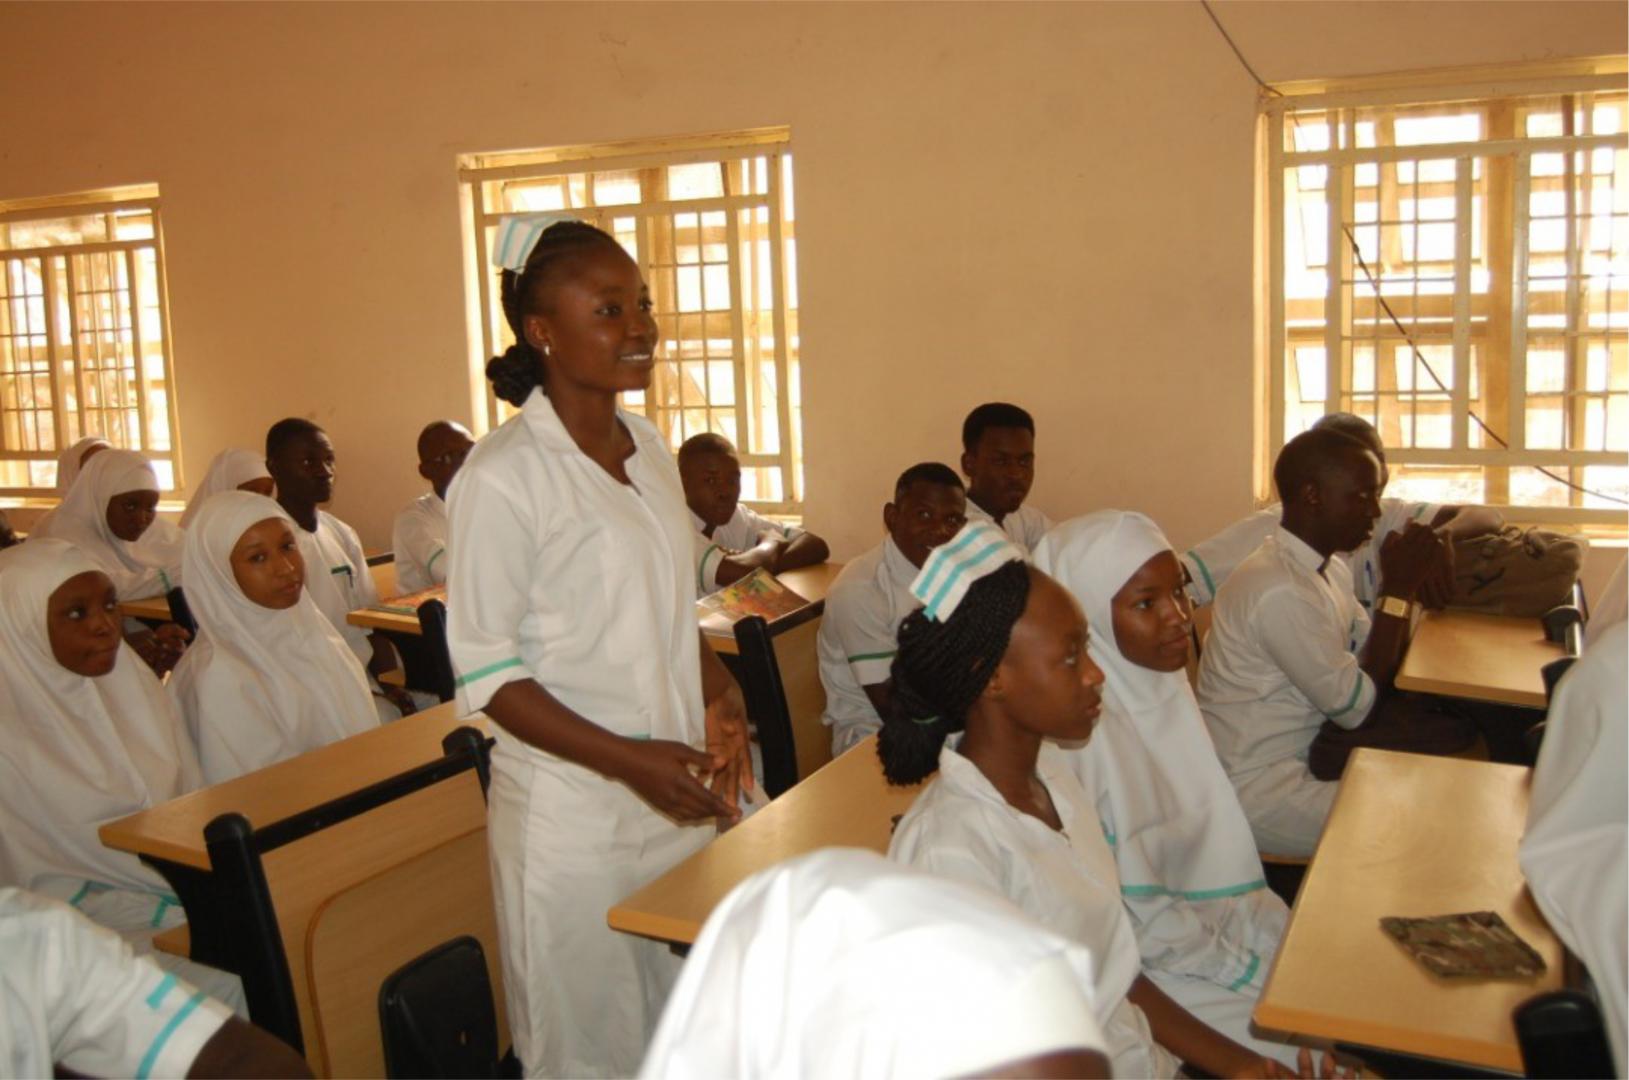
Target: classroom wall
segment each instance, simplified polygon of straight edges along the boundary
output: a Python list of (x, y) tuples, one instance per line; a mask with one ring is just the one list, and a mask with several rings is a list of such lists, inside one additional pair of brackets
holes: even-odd
[[(219, 447), (254, 444), (281, 415), (309, 415), (331, 431), (342, 459), (335, 509), (373, 546), (388, 546), (392, 514), (418, 491), (412, 440), (429, 418), (472, 418), (456, 158), (458, 153), (790, 124), (795, 144), (809, 522), (846, 558), (875, 540), (892, 477), (917, 459), (956, 460), (959, 420), (973, 402), (1000, 397), (1028, 404), (1040, 424), (1037, 502), (1056, 518), (1111, 504), (1149, 510), (1180, 544), (1246, 510), (1251, 498), (1255, 88), (1196, 3), (1155, 4), (182, 5), (0, 4), (0, 200), (148, 181), (161, 184), (185, 470), (194, 483)], [(1625, 5), (1614, 1), (1561, 3), (1216, 3), (1235, 39), (1267, 80), (1281, 80), (1622, 52)]]

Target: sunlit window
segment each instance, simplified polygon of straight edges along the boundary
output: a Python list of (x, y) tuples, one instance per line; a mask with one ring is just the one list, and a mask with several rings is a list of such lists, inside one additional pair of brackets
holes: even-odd
[[(514, 341), (499, 305), (496, 273), (486, 257), (502, 214), (568, 209), (615, 236), (634, 257), (651, 289), (662, 340), (651, 390), (625, 395), (624, 406), (653, 420), (673, 449), (694, 434), (717, 431), (736, 444), (743, 466), (743, 499), (767, 513), (798, 514), (802, 504), (802, 475), (795, 238), (790, 147), (784, 129), (649, 145), (626, 144), (470, 156), (460, 173), (471, 194), (473, 243), (484, 336), (481, 363)], [(508, 407), (489, 394), (488, 421), (496, 425), (509, 413)]]
[(39, 201), (46, 204), (0, 206), (0, 495), (41, 496), (54, 493), (58, 453), (84, 436), (101, 436), (115, 446), (141, 452), (152, 460), (162, 488), (169, 492), (179, 486), (178, 445), (160, 231), (160, 211), (156, 185), (105, 193), (95, 202)]
[(1629, 95), (1620, 76), (1573, 79), (1568, 91), (1463, 100), (1448, 99), (1362, 104), (1357, 93), (1276, 99), (1267, 105), (1270, 132), (1272, 340), (1273, 448), (1329, 411), (1350, 410), (1376, 423), (1393, 466), (1390, 494), (1443, 502), (1471, 502), (1532, 508), (1556, 520), (1621, 522), (1629, 501), (1629, 132)]

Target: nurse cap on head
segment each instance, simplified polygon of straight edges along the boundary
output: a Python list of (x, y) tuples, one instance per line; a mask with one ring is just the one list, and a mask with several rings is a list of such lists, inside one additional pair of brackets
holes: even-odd
[(640, 1072), (648, 1080), (780, 1077), (944, 1077), (990, 1071), (1031, 1058), (1067, 1050), (1103, 1050), (1092, 1006), (1092, 960), (1087, 950), (1038, 926), (1001, 897), (890, 862), (873, 852), (838, 848), (808, 854), (754, 875), (733, 890), (710, 916), (687, 961)]

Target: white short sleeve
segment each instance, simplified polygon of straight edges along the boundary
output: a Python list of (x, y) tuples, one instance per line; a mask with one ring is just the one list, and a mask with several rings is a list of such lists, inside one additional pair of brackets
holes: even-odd
[(1285, 676), (1326, 718), (1347, 729), (1359, 727), (1376, 700), (1376, 689), (1370, 676), (1362, 670), (1356, 655), (1348, 649), (1352, 626), (1333, 626), (1327, 611), (1320, 610), (1303, 595), (1283, 587), (1264, 596), (1256, 613), (1256, 626), (1263, 649)]
[(717, 578), (718, 571), (728, 553), (722, 546), (699, 533), (695, 534), (697, 575), (696, 584), (698, 596), (708, 594), (720, 588)]
[(504, 489), (488, 472), (466, 468), (458, 473), (449, 492), (449, 596), (455, 598), (448, 611), (448, 648), (455, 671), (455, 685), (460, 714), (467, 715), (484, 709), (495, 693), (507, 683), (533, 677), (522, 659), (519, 646), (521, 620), (528, 614), (528, 595), (532, 585), (527, 573), (528, 559), (515, 557), (517, 552), (529, 552), (538, 540), (532, 523), (522, 518), (522, 509), (531, 503)]
[(886, 599), (879, 596), (876, 603), (852, 603), (833, 612), (828, 602), (827, 614), (855, 678), (861, 687), (885, 683), (890, 679), (893, 660), (897, 651), (897, 626), (888, 625), (885, 613)]
[(9, 1043), (0, 1059), (0, 1069), (13, 1076), (50, 1076), (54, 1062), (78, 1073), (95, 1076), (184, 1077), (207, 1042), (232, 1015), (231, 1010), (144, 957), (137, 957), (118, 935), (84, 919), (67, 906), (9, 888), (0, 893), (0, 1038)]

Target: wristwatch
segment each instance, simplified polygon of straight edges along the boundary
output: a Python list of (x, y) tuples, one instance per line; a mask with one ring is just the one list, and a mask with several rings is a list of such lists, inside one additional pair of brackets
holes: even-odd
[(1413, 607), (1412, 602), (1398, 597), (1386, 595), (1379, 598), (1377, 609), (1381, 613), (1405, 619), (1411, 618)]

